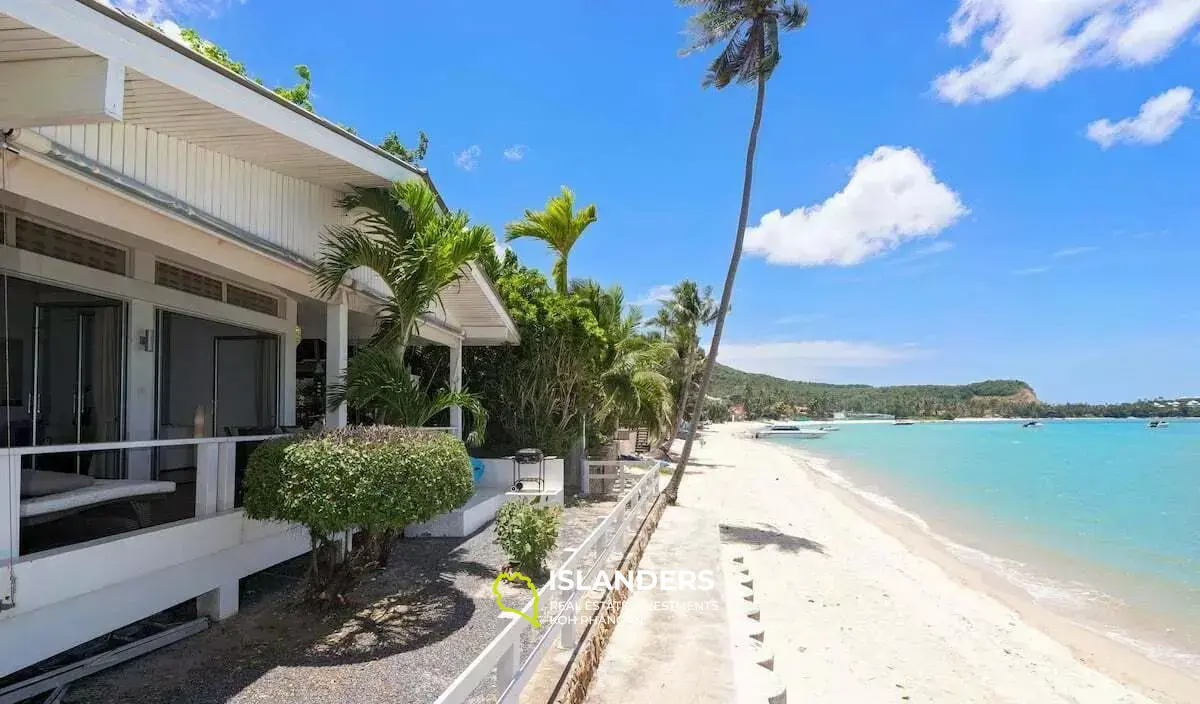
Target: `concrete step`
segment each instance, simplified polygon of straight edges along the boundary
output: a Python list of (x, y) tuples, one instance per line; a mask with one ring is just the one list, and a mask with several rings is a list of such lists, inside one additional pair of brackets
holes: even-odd
[(739, 681), (743, 683), (745, 690), (739, 698), (743, 702), (766, 702), (770, 704), (786, 704), (787, 698), (786, 687), (779, 675), (772, 671), (750, 663), (744, 663), (739, 674)]
[(741, 640), (734, 643), (735, 656), (739, 662), (750, 662), (769, 671), (774, 669), (774, 654), (769, 645), (751, 640)]

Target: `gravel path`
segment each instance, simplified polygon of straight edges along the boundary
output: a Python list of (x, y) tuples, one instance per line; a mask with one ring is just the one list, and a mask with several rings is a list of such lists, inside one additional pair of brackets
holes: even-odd
[[(321, 704), (349, 702), (431, 703), (509, 621), (500, 618), (491, 591), (492, 582), (506, 562), (491, 525), (467, 539), (406, 539), (394, 548), (390, 567), (367, 578), (351, 595), (352, 605), (330, 614), (316, 614), (298, 602), (306, 556), (242, 581), (242, 609), (238, 615), (180, 643), (75, 684), (65, 700), (70, 703), (111, 702), (215, 704), (223, 702)], [(566, 557), (565, 549), (579, 544), (614, 506), (612, 501), (581, 503), (565, 510), (559, 543), (549, 565), (558, 566)], [(495, 701), (495, 685), (493, 680), (480, 686), (472, 701)]]

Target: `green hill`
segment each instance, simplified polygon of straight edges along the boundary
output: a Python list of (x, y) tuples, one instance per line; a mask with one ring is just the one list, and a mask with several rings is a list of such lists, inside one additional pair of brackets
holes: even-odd
[(745, 403), (750, 417), (769, 416), (786, 416), (802, 413), (815, 417), (826, 417), (837, 411), (892, 414), (904, 417), (957, 417), (995, 415), (1033, 415), (1041, 403), (1028, 383), (1017, 380), (990, 380), (963, 385), (882, 386), (830, 384), (787, 380), (767, 375), (745, 372), (718, 363), (714, 368), (709, 394), (733, 403)]

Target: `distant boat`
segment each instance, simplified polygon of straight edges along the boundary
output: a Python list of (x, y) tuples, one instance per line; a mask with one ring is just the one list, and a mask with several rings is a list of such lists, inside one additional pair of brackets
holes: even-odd
[(1169, 422), (1164, 419), (1153, 419), (1148, 422), (1148, 427), (1154, 429), (1161, 428), (1165, 428), (1169, 426)]
[(897, 425), (902, 425), (906, 426), (911, 425), (915, 425), (915, 421), (902, 419), (897, 419), (894, 424)]
[(836, 426), (823, 426), (818, 429), (825, 432), (831, 432), (840, 430), (840, 428)]
[(822, 429), (803, 427), (797, 424), (791, 423), (776, 423), (767, 425), (755, 432), (754, 437), (759, 438), (774, 436), (785, 436), (815, 439), (825, 436), (828, 431)]
[(1044, 424), (1039, 421), (1029, 421), (1022, 426), (1026, 428), (1031, 428), (1042, 427)]

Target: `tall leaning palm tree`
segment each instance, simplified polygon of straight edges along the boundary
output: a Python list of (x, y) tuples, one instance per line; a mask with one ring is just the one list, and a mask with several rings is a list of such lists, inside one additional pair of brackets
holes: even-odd
[[(693, 418), (699, 419), (705, 401), (713, 367), (716, 361), (743, 246), (749, 211), (758, 134), (761, 123), (767, 82), (780, 62), (780, 29), (787, 31), (803, 28), (808, 18), (808, 6), (796, 0), (679, 0), (679, 4), (701, 8), (690, 20), (691, 43), (682, 53), (701, 51), (723, 43), (724, 47), (709, 66), (702, 85), (722, 89), (732, 84), (752, 84), (756, 86), (756, 105), (746, 153), (742, 199), (734, 245), (718, 311), (709, 353), (694, 404)], [(675, 503), (696, 435), (698, 423), (692, 423), (677, 467), (665, 493), (670, 503)]]
[(696, 368), (701, 329), (713, 323), (716, 319), (717, 307), (712, 295), (712, 288), (706, 286), (702, 291), (694, 281), (685, 280), (673, 286), (671, 298), (665, 302), (650, 323), (660, 328), (674, 342), (681, 362), (679, 382), (680, 390), (675, 406), (674, 419), (668, 434), (664, 438), (662, 449), (667, 450), (674, 440), (684, 415)]
[(495, 247), (495, 237), (488, 226), (471, 224), (465, 211), (443, 212), (433, 191), (421, 182), (394, 183), (390, 188), (355, 188), (339, 202), (340, 207), (356, 216), (352, 224), (328, 227), (314, 272), (314, 291), (322, 298), (332, 298), (352, 271), (364, 267), (379, 275), (391, 293), (378, 314), (378, 328), (370, 344), (395, 349), (401, 359), (421, 316), (433, 310), (443, 290), (461, 277), (467, 266)]
[(560, 195), (551, 197), (543, 211), (526, 210), (522, 219), (506, 226), (507, 242), (525, 237), (541, 240), (557, 254), (552, 273), (558, 293), (565, 295), (568, 291), (568, 274), (567, 267), (570, 251), (586, 229), (597, 220), (597, 212), (594, 203), (575, 212), (574, 205), (575, 196), (569, 188), (562, 186)]

